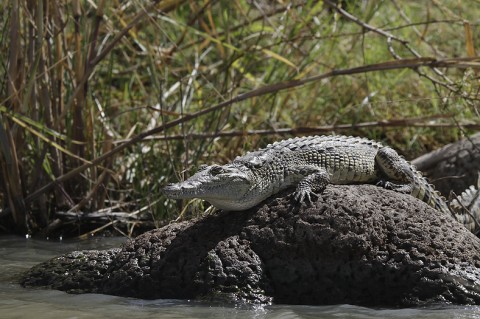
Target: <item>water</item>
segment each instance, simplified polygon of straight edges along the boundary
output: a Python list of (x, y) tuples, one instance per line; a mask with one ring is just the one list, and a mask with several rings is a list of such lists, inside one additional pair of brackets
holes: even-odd
[(16, 282), (18, 275), (37, 263), (44, 261), (50, 258), (73, 250), (92, 249), (104, 249), (112, 247), (118, 247), (125, 240), (120, 238), (102, 238), (77, 242), (67, 242), (41, 241), (16, 237), (0, 237), (0, 318), (33, 318), (37, 319), (50, 318), (220, 318), (237, 319), (244, 318), (280, 318), (284, 319), (297, 318), (350, 318), (354, 319), (373, 318), (480, 318), (480, 306), (472, 307), (440, 306), (418, 309), (372, 309), (348, 305), (324, 306), (299, 306), (279, 305), (262, 307), (209, 305), (190, 301), (168, 300), (144, 300), (96, 294), (70, 295), (60, 291), (22, 288)]

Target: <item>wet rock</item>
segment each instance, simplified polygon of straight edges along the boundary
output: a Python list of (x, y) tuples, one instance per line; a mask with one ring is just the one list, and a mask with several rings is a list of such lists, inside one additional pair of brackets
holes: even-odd
[(35, 266), (30, 269), (27, 276), (22, 279), (22, 285), (29, 287), (36, 287), (36, 286), (65, 291), (72, 293), (100, 293), (103, 280), (106, 273), (114, 257), (121, 251), (118, 248), (101, 251), (96, 250), (76, 251), (52, 259), (48, 261)]
[[(457, 304), (480, 304), (480, 241), (460, 224), (408, 195), (400, 194), (370, 185), (330, 186), (313, 205), (297, 206), (288, 191), (252, 209), (241, 212), (219, 212), (198, 220), (173, 224), (144, 234), (129, 242), (120, 250), (112, 250), (104, 253), (114, 258), (100, 258), (99, 252), (82, 252), (83, 258), (58, 257), (35, 267), (24, 276), (23, 284), (27, 286), (42, 286), (74, 292), (95, 292), (141, 298), (171, 298), (266, 303), (312, 304), (317, 305), (345, 303), (368, 306), (409, 306), (435, 302), (445, 302)], [(68, 271), (78, 270), (73, 277), (65, 276), (61, 269)]]

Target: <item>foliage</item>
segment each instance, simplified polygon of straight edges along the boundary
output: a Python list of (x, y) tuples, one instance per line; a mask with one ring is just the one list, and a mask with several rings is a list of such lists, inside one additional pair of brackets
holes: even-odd
[[(335, 1), (161, 0), (93, 1), (73, 0), (69, 2), (11, 0), (1, 4), (0, 62), (4, 76), (0, 84), (0, 137), (3, 211), (0, 227), (10, 231), (49, 234), (64, 231), (70, 223), (78, 234), (78, 219), (102, 215), (101, 225), (118, 225), (118, 215), (127, 220), (127, 229), (116, 227), (120, 231), (130, 232), (148, 217), (160, 224), (177, 217), (181, 207), (161, 196), (161, 187), (167, 182), (186, 178), (201, 163), (226, 162), (247, 150), (263, 146), (271, 141), (297, 134), (336, 133), (366, 136), (385, 142), (410, 158), (457, 139), (479, 127), (478, 61), (473, 40), (479, 10), (463, 2), (417, 1)], [(196, 214), (202, 210), (198, 203), (185, 209)]]

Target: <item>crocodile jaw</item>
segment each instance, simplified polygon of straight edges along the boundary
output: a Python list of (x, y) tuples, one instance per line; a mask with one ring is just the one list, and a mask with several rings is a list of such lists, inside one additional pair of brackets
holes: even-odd
[(236, 165), (228, 164), (223, 166), (214, 165), (203, 168), (195, 174), (183, 182), (167, 185), (163, 190), (164, 195), (168, 198), (175, 199), (183, 199), (200, 198), (206, 200), (219, 209), (228, 210), (243, 210), (252, 207), (258, 202), (251, 198), (253, 188), (251, 170), (242, 165)]

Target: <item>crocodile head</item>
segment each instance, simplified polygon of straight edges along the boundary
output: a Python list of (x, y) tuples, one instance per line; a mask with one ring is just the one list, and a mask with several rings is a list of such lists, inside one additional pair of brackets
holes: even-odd
[(204, 166), (200, 168), (198, 172), (183, 182), (167, 185), (163, 190), (164, 195), (168, 198), (175, 199), (183, 199), (198, 198), (206, 200), (216, 207), (220, 209), (231, 211), (235, 211), (247, 209), (259, 202), (251, 198), (254, 190), (253, 176), (250, 169), (243, 165), (239, 164), (228, 164), (222, 166), (218, 165)]

